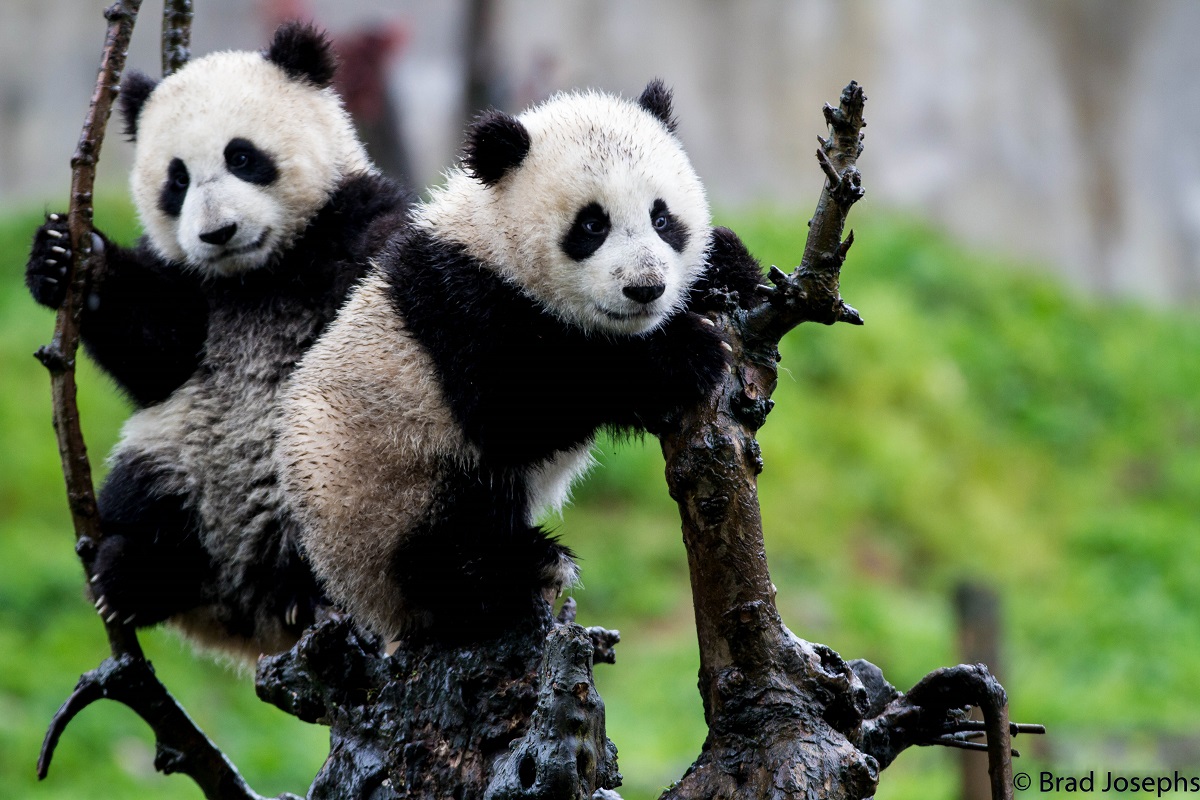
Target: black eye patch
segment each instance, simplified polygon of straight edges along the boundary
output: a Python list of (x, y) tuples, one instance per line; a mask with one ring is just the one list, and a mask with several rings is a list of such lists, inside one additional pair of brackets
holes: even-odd
[(686, 247), (688, 240), (688, 231), (669, 210), (665, 202), (661, 199), (656, 199), (650, 212), (650, 217), (652, 226), (661, 239), (677, 252), (681, 252)]
[(278, 170), (272, 157), (258, 148), (251, 141), (241, 138), (233, 138), (225, 147), (224, 156), (227, 169), (237, 178), (256, 185), (265, 186), (272, 184), (278, 177)]
[(166, 215), (170, 217), (176, 217), (180, 215), (186, 194), (190, 184), (190, 176), (186, 166), (180, 158), (173, 158), (168, 167), (167, 176), (158, 199), (158, 207)]
[(595, 253), (607, 238), (611, 225), (608, 215), (598, 203), (593, 202), (584, 207), (578, 212), (572, 225), (564, 237), (561, 246), (564, 252), (575, 261), (581, 261)]

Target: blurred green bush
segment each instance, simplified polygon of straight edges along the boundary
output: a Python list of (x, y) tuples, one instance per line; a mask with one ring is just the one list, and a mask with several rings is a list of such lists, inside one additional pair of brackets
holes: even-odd
[[(1200, 735), (1200, 327), (1192, 309), (1161, 310), (1080, 298), (1037, 270), (970, 253), (911, 220), (855, 216), (860, 235), (844, 272), (843, 293), (868, 321), (864, 328), (803, 326), (785, 339), (777, 406), (760, 435), (766, 467), (759, 484), (770, 562), (783, 618), (798, 635), (875, 662), (903, 689), (933, 668), (957, 662), (949, 592), (963, 578), (997, 588), (1004, 602), (1004, 676), (1015, 719), (1048, 723), (1048, 743), (1026, 743), (1025, 768), (1153, 769), (1156, 749), (1123, 744)], [(67, 729), (48, 780), (35, 787), (34, 764), (45, 724), (81, 674), (107, 652), (103, 634), (82, 594), (51, 427), (46, 375), (30, 354), (49, 337), (53, 319), (29, 300), (21, 279), (35, 213), (0, 219), (0, 442), (0, 773), (11, 796), (52, 798), (201, 797), (188, 779), (154, 774), (150, 733), (132, 713), (111, 703), (92, 706)], [(581, 556), (580, 622), (622, 629), (617, 664), (596, 669), (630, 799), (652, 797), (686, 768), (703, 743), (686, 561), (655, 441), (601, 442), (597, 467), (555, 528)], [(303, 790), (323, 760), (326, 735), (256, 701), (250, 678), (197, 656), (167, 632), (149, 632), (145, 646), (164, 681), (263, 795)], [(879, 798), (953, 798), (956, 754), (923, 750), (906, 754), (884, 774)], [(790, 269), (803, 244), (804, 218), (764, 212), (726, 218), (764, 262)], [(106, 379), (84, 364), (79, 397), (90, 449), (98, 464), (128, 411)], [(135, 223), (126, 204), (103, 201), (96, 222), (119, 240), (132, 240)]]

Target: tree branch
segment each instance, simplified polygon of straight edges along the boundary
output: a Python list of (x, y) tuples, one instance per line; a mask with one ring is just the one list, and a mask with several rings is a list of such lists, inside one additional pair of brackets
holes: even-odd
[(162, 24), (162, 40), (161, 49), (163, 78), (173, 74), (187, 62), (190, 56), (191, 27), (193, 16), (193, 0), (165, 0)]
[[(191, 777), (208, 798), (227, 800), (265, 800), (253, 792), (227, 758), (200, 730), (157, 679), (150, 664), (140, 657), (124, 655), (107, 659), (96, 669), (82, 676), (73, 693), (54, 716), (46, 736), (38, 763), (38, 778), (45, 778), (58, 739), (69, 722), (88, 705), (102, 698), (120, 702), (135, 711), (156, 733), (155, 769), (165, 774), (182, 773)], [(280, 795), (280, 800), (299, 800), (293, 795)]]
[[(963, 665), (936, 670), (923, 678), (906, 694), (899, 692), (883, 678), (881, 671), (869, 662), (859, 660), (849, 664), (868, 691), (869, 705), (867, 716), (856, 737), (856, 745), (876, 759), (882, 769), (891, 763), (900, 752), (911, 746), (937, 745), (987, 751), (993, 800), (1012, 800), (1013, 792), (1010, 754), (1015, 758), (1020, 754), (1011, 748), (1011, 737), (1020, 734), (1045, 734), (1044, 726), (1008, 722), (1006, 692), (983, 664)], [(984, 717), (983, 723), (969, 719), (966, 711), (972, 706), (980, 708)], [(970, 741), (984, 735), (987, 744)]]
[(844, 241), (841, 237), (849, 210), (865, 193), (856, 162), (862, 151), (862, 129), (866, 124), (863, 113), (866, 97), (859, 85), (853, 81), (843, 90), (839, 106), (824, 105), (824, 115), (829, 127), (829, 138), (818, 137), (817, 161), (827, 179), (809, 226), (809, 232), (800, 264), (790, 276), (772, 266), (769, 276), (774, 286), (764, 288), (769, 301), (750, 312), (740, 325), (740, 332), (751, 352), (772, 351), (785, 334), (802, 322), (813, 321), (831, 324), (836, 322), (863, 323), (857, 311), (843, 302), (839, 290), (840, 269), (853, 242), (853, 231)]
[[(93, 250), (93, 191), (96, 166), (115, 97), (141, 0), (125, 0), (115, 3), (104, 12), (109, 23), (96, 85), (76, 150), (71, 160), (72, 174), (70, 207), (68, 217), (71, 254), (65, 299), (57, 314), (52, 343), (37, 350), (37, 357), (50, 372), (54, 425), (76, 537), (76, 550), (87, 565), (96, 542), (102, 537), (89, 459), (80, 426), (76, 397), (75, 365), (78, 347), (82, 302), (96, 255)], [(105, 627), (114, 657), (126, 654), (141, 658), (141, 649), (133, 630), (115, 620), (105, 620)]]

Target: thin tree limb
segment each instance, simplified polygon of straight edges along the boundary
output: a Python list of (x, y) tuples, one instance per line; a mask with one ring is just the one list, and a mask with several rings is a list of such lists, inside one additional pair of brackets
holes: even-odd
[[(73, 693), (55, 715), (47, 733), (38, 765), (39, 778), (45, 778), (58, 739), (65, 727), (84, 708), (102, 697), (119, 702), (135, 711), (154, 731), (156, 736), (155, 768), (164, 774), (183, 773), (192, 778), (208, 798), (215, 800), (265, 800), (252, 790), (225, 756), (199, 729), (194, 722), (164, 688), (148, 662), (139, 657), (125, 655), (106, 659), (99, 667), (82, 676)], [(280, 800), (297, 800), (293, 794), (280, 795)]]
[(740, 329), (749, 351), (770, 353), (788, 331), (805, 321), (862, 324), (862, 319), (854, 309), (843, 302), (839, 290), (840, 269), (853, 240), (853, 232), (843, 242), (842, 234), (850, 207), (865, 195), (857, 165), (862, 149), (863, 110), (866, 98), (861, 86), (853, 81), (843, 90), (838, 108), (825, 104), (824, 115), (829, 127), (829, 138), (818, 137), (817, 161), (827, 179), (809, 224), (809, 231), (800, 264), (790, 276), (773, 267), (770, 277), (775, 286), (768, 296), (769, 302), (749, 312)]
[(194, 13), (192, 0), (165, 0), (162, 24), (162, 75), (166, 77), (178, 70), (187, 62), (190, 56), (191, 25)]
[[(104, 11), (108, 26), (97, 82), (76, 150), (71, 160), (72, 174), (70, 207), (68, 217), (71, 254), (65, 299), (57, 314), (53, 338), (50, 344), (39, 349), (36, 356), (50, 371), (54, 425), (79, 554), (87, 564), (91, 550), (102, 536), (91, 469), (80, 425), (76, 396), (75, 368), (83, 298), (86, 294), (91, 267), (97, 255), (93, 250), (93, 193), (96, 166), (115, 97), (141, 0), (120, 0)], [(104, 622), (113, 655), (142, 656), (141, 647), (132, 629), (116, 620)]]

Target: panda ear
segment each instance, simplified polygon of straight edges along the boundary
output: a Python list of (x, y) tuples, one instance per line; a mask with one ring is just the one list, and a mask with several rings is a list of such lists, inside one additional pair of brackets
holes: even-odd
[(491, 110), (484, 113), (473, 122), (468, 132), (462, 159), (463, 166), (466, 172), (487, 186), (493, 186), (509, 171), (521, 163), (530, 150), (531, 140), (529, 132), (518, 119), (502, 112)]
[(286, 22), (278, 28), (271, 44), (264, 54), (266, 60), (279, 66), (293, 79), (310, 82), (318, 88), (325, 88), (331, 84), (337, 65), (330, 41), (324, 32), (310, 24), (297, 21)]
[(674, 133), (678, 122), (673, 118), (672, 99), (672, 92), (661, 79), (655, 78), (649, 82), (638, 99), (638, 105), (662, 122), (669, 132)]
[(135, 141), (140, 113), (151, 93), (157, 86), (158, 82), (142, 72), (135, 70), (130, 70), (125, 76), (121, 83), (118, 99), (119, 108), (125, 123), (124, 132), (130, 141)]

